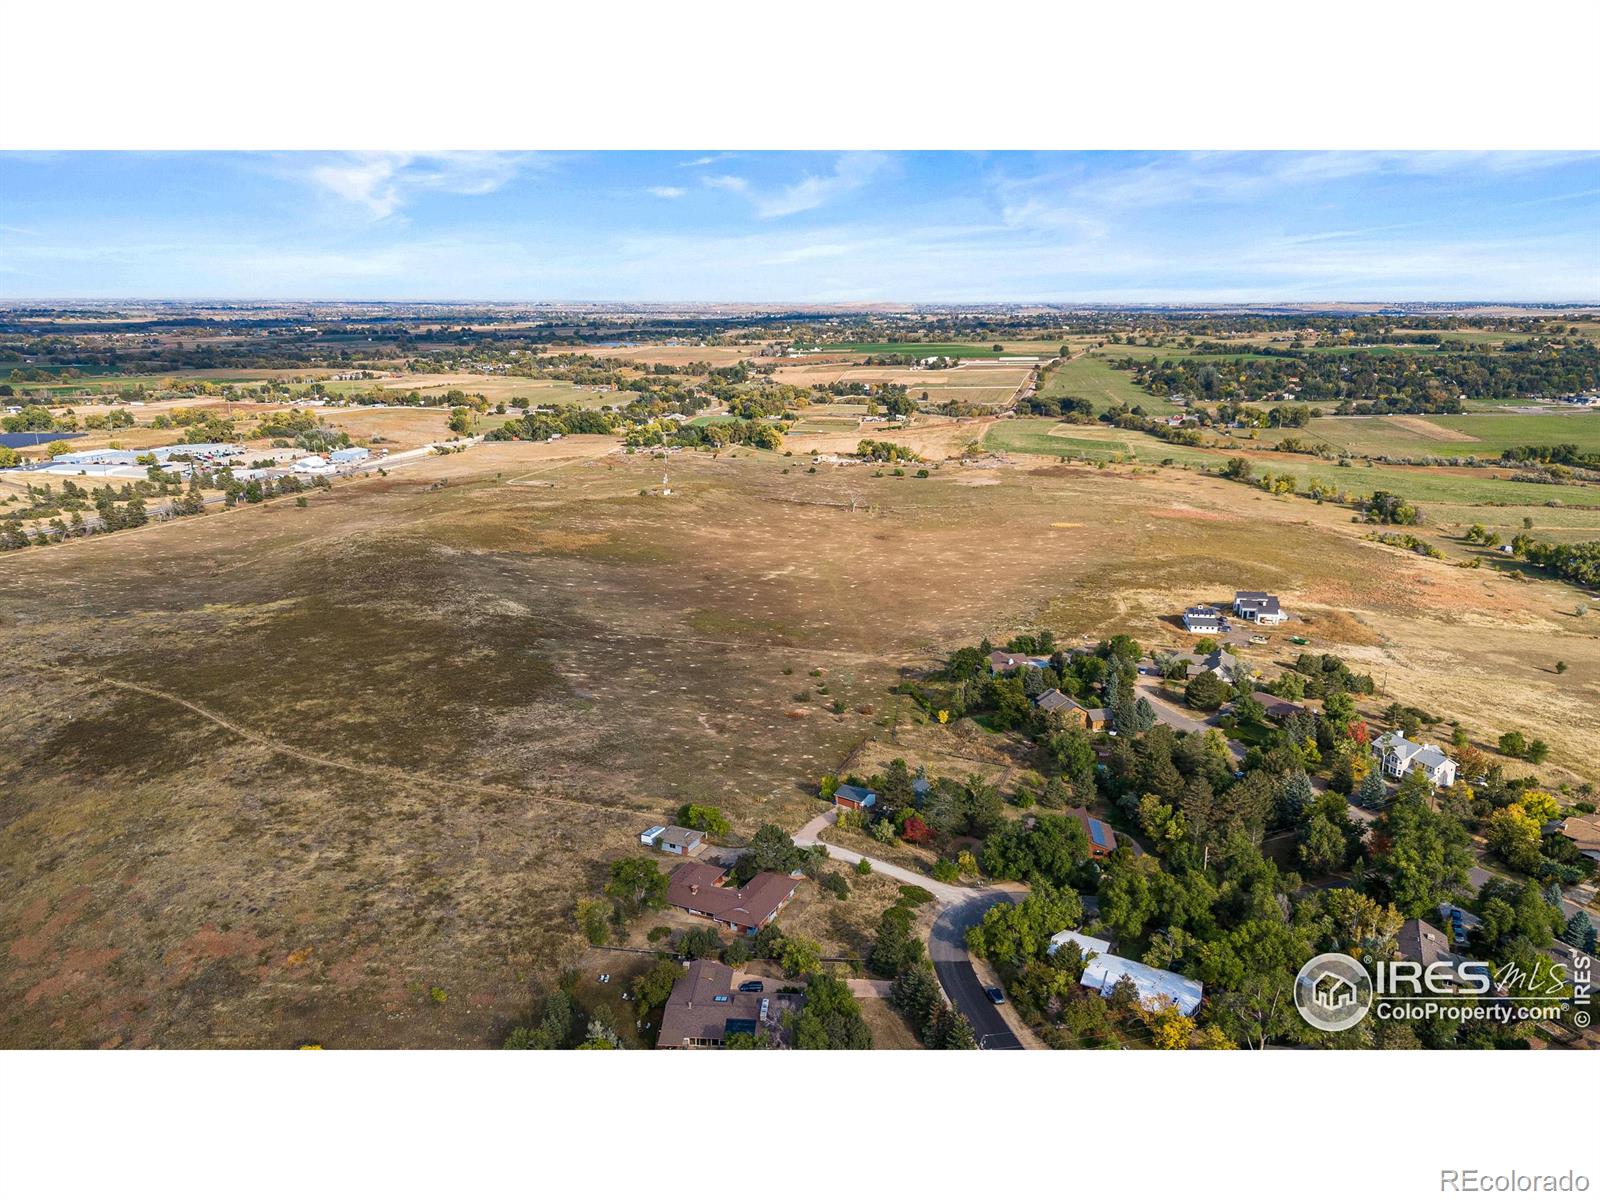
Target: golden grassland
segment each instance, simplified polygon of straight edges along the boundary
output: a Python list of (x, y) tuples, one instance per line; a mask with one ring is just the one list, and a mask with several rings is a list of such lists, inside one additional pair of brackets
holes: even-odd
[[(955, 646), (1047, 623), (1064, 640), (1128, 631), (1149, 645), (1183, 646), (1171, 617), (1194, 599), (1226, 600), (1238, 586), (1277, 590), (1319, 648), (1345, 654), (1400, 698), (1461, 721), (1482, 742), (1511, 727), (1551, 743), (1550, 778), (1584, 777), (1600, 752), (1600, 626), (1573, 613), (1573, 589), (1446, 565), (1363, 541), (1343, 509), (1272, 496), (1186, 471), (1021, 462), (941, 463), (924, 479), (749, 450), (669, 456), (673, 496), (657, 496), (663, 461), (599, 438), (480, 446), (311, 497), (7, 555), (0, 589), (0, 917), (0, 1046), (486, 1045), (583, 952), (571, 907), (601, 885), (608, 860), (638, 850), (636, 832), (689, 800), (721, 805), (743, 836), (768, 820), (792, 829), (816, 812), (819, 775), (898, 753), (949, 772), (1026, 770), (993, 747), (928, 727), (890, 687)], [(850, 901), (823, 900), (805, 884), (792, 922), (842, 954), (859, 953), (889, 893), (853, 878)], [(973, 422), (918, 432), (929, 448), (970, 439)], [(1251, 658), (1265, 668), (1291, 657), (1285, 634)]]

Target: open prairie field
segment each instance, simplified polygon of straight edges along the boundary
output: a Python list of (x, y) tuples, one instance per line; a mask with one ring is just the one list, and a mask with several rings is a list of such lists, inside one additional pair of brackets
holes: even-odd
[(1409, 456), (1435, 456), (1497, 458), (1501, 452), (1514, 446), (1571, 443), (1583, 451), (1600, 452), (1600, 412), (1575, 411), (1566, 413), (1536, 414), (1488, 413), (1447, 416), (1410, 416), (1325, 418), (1313, 419), (1308, 433), (1324, 443), (1354, 454)]
[(783, 447), (798, 456), (805, 454), (853, 454), (861, 440), (867, 438), (885, 440), (907, 447), (931, 463), (962, 456), (972, 443), (981, 443), (991, 418), (949, 418), (919, 414), (913, 418), (909, 427), (887, 430), (880, 424), (858, 424), (845, 425), (833, 420), (818, 421), (808, 429), (808, 420), (795, 427), (785, 439)]
[[(1362, 541), (1344, 509), (1277, 497), (1190, 472), (1046, 463), (942, 465), (924, 480), (852, 464), (797, 471), (798, 458), (748, 450), (670, 456), (673, 497), (654, 496), (662, 460), (597, 439), (482, 445), (311, 497), (8, 554), (0, 583), (0, 956), (0, 1045), (261, 1045), (460, 1046), (489, 1044), (582, 948), (571, 918), (574, 901), (597, 890), (609, 859), (637, 850), (637, 831), (688, 799), (720, 804), (743, 836), (769, 820), (793, 829), (816, 810), (815, 779), (918, 717), (887, 689), (954, 646), (1048, 623), (1064, 640), (1125, 630), (1153, 645), (1177, 645), (1170, 617), (1195, 598), (1268, 587), (1312, 621), (1313, 645), (1349, 655), (1403, 699), (1460, 719), (1482, 741), (1512, 724), (1552, 745), (1547, 772), (1586, 771), (1600, 751), (1600, 644), (1593, 621), (1572, 616), (1572, 589), (1448, 566)], [(881, 898), (865, 887), (858, 906), (809, 908), (832, 946), (857, 948)], [(981, 422), (928, 422), (915, 437), (969, 437)], [(928, 754), (954, 760), (961, 746), (942, 740)]]
[[(318, 409), (319, 418), (329, 426), (347, 432), (354, 442), (376, 444), (399, 449), (412, 448), (452, 436), (448, 428), (449, 410), (442, 407), (410, 407), (380, 408), (355, 407)], [(489, 417), (493, 422), (506, 419)]]

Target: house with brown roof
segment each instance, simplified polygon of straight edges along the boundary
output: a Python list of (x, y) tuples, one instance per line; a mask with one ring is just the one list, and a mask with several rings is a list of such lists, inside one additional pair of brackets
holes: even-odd
[(1072, 816), (1084, 830), (1088, 840), (1092, 859), (1104, 859), (1115, 851), (1117, 844), (1116, 834), (1107, 824), (1083, 807), (1068, 810), (1068, 815)]
[(771, 923), (793, 897), (799, 881), (792, 876), (762, 871), (741, 888), (723, 887), (727, 870), (713, 863), (687, 862), (674, 870), (669, 878), (667, 900), (669, 904), (691, 914), (708, 919), (737, 933), (753, 935)]
[(1057, 689), (1052, 688), (1041, 693), (1034, 701), (1036, 707), (1047, 714), (1057, 717), (1067, 724), (1076, 726), (1092, 731), (1099, 731), (1108, 727), (1111, 716), (1109, 708), (1089, 708)]
[(1571, 841), (1579, 853), (1600, 862), (1600, 816), (1593, 814), (1575, 814), (1565, 818), (1560, 824), (1560, 832)]
[(658, 1049), (713, 1049), (725, 1047), (728, 1036), (739, 1033), (764, 1034), (777, 1039), (783, 1036), (782, 1016), (804, 1004), (801, 993), (779, 993), (784, 983), (737, 971), (715, 960), (697, 960), (689, 964), (686, 973), (675, 984), (665, 1007), (656, 1045)]
[(1303, 706), (1266, 692), (1257, 690), (1252, 692), (1252, 698), (1263, 705), (1268, 716), (1279, 721), (1285, 720), (1290, 717), (1307, 711)]
[(1453, 965), (1458, 959), (1451, 952), (1451, 944), (1449, 938), (1437, 928), (1419, 919), (1408, 919), (1401, 926), (1396, 936), (1396, 943), (1399, 955), (1404, 961), (1419, 963), (1426, 967), (1439, 962)]
[(992, 651), (988, 657), (988, 664), (992, 674), (1003, 675), (1028, 667), (1043, 669), (1050, 665), (1050, 656), (1030, 655), (1007, 651)]

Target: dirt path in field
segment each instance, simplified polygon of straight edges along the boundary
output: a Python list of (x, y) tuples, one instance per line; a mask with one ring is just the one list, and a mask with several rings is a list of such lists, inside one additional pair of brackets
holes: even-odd
[(1390, 423), (1415, 433), (1438, 441), (1455, 442), (1477, 442), (1481, 440), (1462, 431), (1436, 424), (1423, 417), (1417, 416), (1397, 415), (1387, 417)]
[(136, 693), (180, 706), (242, 739), (277, 754), (314, 765), (402, 784), (432, 788), (452, 788), (493, 797), (523, 801), (532, 800), (562, 804), (632, 819), (649, 815), (651, 810), (628, 808), (545, 793), (531, 794), (521, 790), (451, 778), (426, 775), (397, 768), (377, 766), (313, 753), (241, 726), (213, 710), (172, 693), (145, 685), (104, 675), (72, 671), (67, 668), (38, 664), (35, 669), (51, 672), (79, 683), (96, 684)]

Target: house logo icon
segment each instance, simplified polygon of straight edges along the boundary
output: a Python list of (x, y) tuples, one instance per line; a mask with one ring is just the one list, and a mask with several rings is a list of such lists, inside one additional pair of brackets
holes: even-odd
[(1309, 1025), (1326, 1032), (1341, 1032), (1351, 1028), (1365, 1017), (1372, 1004), (1373, 986), (1365, 967), (1351, 956), (1340, 953), (1326, 953), (1309, 960), (1300, 970), (1295, 980), (1294, 998), (1297, 1009)]

